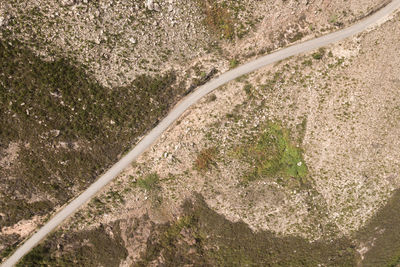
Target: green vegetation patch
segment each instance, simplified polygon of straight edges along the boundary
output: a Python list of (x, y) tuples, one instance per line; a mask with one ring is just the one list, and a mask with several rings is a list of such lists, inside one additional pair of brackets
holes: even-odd
[(254, 167), (251, 171), (244, 175), (243, 182), (247, 182), (265, 178), (278, 178), (278, 181), (283, 182), (287, 182), (294, 179), (295, 180), (302, 183), (306, 181), (308, 170), (302, 155), (302, 150), (291, 140), (289, 130), (282, 128), (278, 123), (268, 123), (262, 132), (255, 141), (240, 148), (239, 151), (239, 157), (247, 162)]
[(134, 182), (133, 181), (132, 186), (137, 187), (144, 189), (147, 193), (151, 202), (152, 208), (158, 208), (162, 205), (163, 201), (162, 188), (160, 184), (160, 178), (158, 174), (156, 173), (150, 173), (145, 176), (140, 178)]
[(318, 50), (319, 51), (312, 54), (313, 59), (317, 60), (321, 60), (323, 58), (325, 54), (325, 49), (323, 48), (321, 48)]
[(235, 58), (231, 60), (230, 59), (229, 65), (230, 69), (232, 69), (236, 68), (239, 64), (240, 62)]
[(144, 177), (137, 180), (136, 183), (137, 186), (144, 189), (148, 191), (153, 191), (159, 188), (159, 177), (157, 173), (151, 173)]

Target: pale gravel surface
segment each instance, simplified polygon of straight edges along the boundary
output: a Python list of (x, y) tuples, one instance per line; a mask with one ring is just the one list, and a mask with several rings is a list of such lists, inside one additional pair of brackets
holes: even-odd
[(384, 8), (353, 26), (337, 32), (296, 45), (281, 50), (248, 63), (223, 74), (219, 77), (211, 81), (194, 92), (181, 101), (168, 115), (165, 119), (138, 143), (138, 145), (134, 148), (79, 196), (70, 203), (50, 220), (37, 232), (20, 247), (16, 250), (14, 254), (1, 265), (4, 266), (12, 266), (16, 263), (48, 234), (52, 231), (68, 217), (72, 214), (82, 205), (90, 199), (101, 189), (113, 179), (133, 161), (147, 149), (172, 123), (182, 115), (182, 113), (204, 96), (220, 86), (243, 75), (275, 62), (282, 60), (291, 56), (299, 54), (339, 41), (355, 34), (359, 33), (375, 23), (379, 22), (400, 7), (400, 0), (395, 0)]

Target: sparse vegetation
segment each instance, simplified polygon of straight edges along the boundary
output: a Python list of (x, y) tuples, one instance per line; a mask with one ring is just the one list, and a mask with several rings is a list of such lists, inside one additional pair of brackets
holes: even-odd
[(238, 66), (239, 65), (239, 61), (235, 58), (233, 59), (229, 62), (229, 66), (231, 70), (232, 69)]
[(362, 246), (366, 246), (368, 249), (365, 254), (362, 262), (362, 266), (397, 266), (400, 262), (400, 191), (396, 190), (386, 206), (381, 209), (370, 221), (368, 224), (355, 234), (356, 239)]
[[(13, 253), (13, 252), (16, 247), (17, 243), (14, 243), (14, 244), (7, 246), (5, 249), (1, 251), (0, 256), (0, 262), (2, 262), (2, 260), (6, 258)], [(4, 242), (4, 244), (8, 244), (12, 242), (10, 242)], [(4, 241), (6, 240), (2, 240), (0, 241)]]
[(243, 89), (245, 92), (247, 96), (251, 96), (252, 95), (252, 91), (253, 87), (250, 83), (246, 83), (243, 87)]
[(138, 187), (139, 187), (148, 191), (153, 191), (157, 189), (159, 185), (159, 177), (157, 173), (152, 173), (150, 174), (149, 174), (143, 178), (138, 179), (136, 183)]
[[(393, 215), (400, 205), (398, 199), (400, 195), (397, 191), (388, 206), (381, 210), (373, 220), (365, 227), (354, 235), (355, 241), (345, 238), (322, 240), (311, 243), (299, 237), (280, 237), (268, 231), (253, 232), (245, 223), (239, 222), (233, 223), (209, 208), (200, 195), (184, 203), (182, 216), (178, 219), (165, 224), (153, 224), (146, 246), (146, 250), (134, 266), (147, 266), (152, 262), (162, 259), (160, 263), (167, 265), (181, 266), (186, 264), (208, 266), (263, 266), (274, 263), (278, 266), (314, 266), (319, 264), (323, 266), (355, 266), (360, 259), (356, 249), (355, 242), (371, 245), (368, 241), (373, 240), (375, 245), (365, 254), (365, 259), (361, 262), (362, 266), (395, 266), (398, 262), (399, 257), (398, 242), (398, 229), (400, 217)], [(89, 266), (96, 265), (112, 266), (119, 263), (127, 255), (120, 236), (118, 222), (112, 225), (114, 238), (110, 238), (102, 225), (92, 230), (61, 235), (60, 231), (54, 234), (24, 257), (18, 266)], [(67, 243), (70, 247), (66, 248)]]
[(226, 6), (222, 5), (215, 0), (195, 0), (200, 6), (205, 16), (204, 22), (206, 26), (210, 29), (210, 31), (223, 39), (232, 40), (235, 36), (235, 32), (234, 23), (232, 15), (229, 10)]
[(293, 37), (289, 38), (289, 41), (290, 43), (295, 42), (301, 40), (304, 36), (305, 35), (301, 32), (297, 32)]
[(308, 66), (312, 66), (312, 60), (308, 59), (306, 61), (305, 59), (302, 63), (303, 65)]
[[(366, 173), (351, 173), (351, 167), (346, 166), (342, 168), (341, 164), (346, 165), (344, 160), (336, 156), (340, 155), (349, 158), (349, 162), (354, 162), (348, 154), (348, 150), (360, 151), (350, 145), (347, 151), (341, 149), (341, 144), (335, 143), (336, 131), (343, 133), (342, 140), (350, 136), (344, 124), (331, 123), (333, 117), (344, 123), (357, 118), (354, 114), (363, 111), (363, 107), (354, 103), (363, 103), (378, 94), (365, 95), (361, 92), (373, 92), (371, 88), (361, 91), (354, 90), (354, 101), (346, 102), (344, 88), (348, 89), (345, 75), (338, 73), (330, 77), (333, 72), (346, 67), (352, 59), (344, 58), (334, 58), (330, 51), (325, 59), (325, 51), (317, 51), (301, 64), (304, 59), (291, 61), (286, 71), (282, 69), (278, 71), (263, 83), (265, 76), (260, 77), (256, 84), (250, 75), (248, 80), (254, 84), (246, 83), (237, 91), (242, 98), (242, 87), (248, 96), (240, 107), (244, 112), (240, 112), (234, 96), (235, 108), (222, 117), (213, 112), (213, 127), (220, 129), (218, 133), (208, 129), (205, 136), (207, 147), (217, 143), (218, 149), (231, 148), (241, 142), (238, 151), (239, 160), (235, 158), (230, 165), (234, 178), (229, 180), (226, 187), (218, 187), (214, 180), (219, 180), (227, 169), (225, 165), (227, 158), (226, 150), (218, 151), (218, 168), (212, 168), (217, 163), (216, 154), (201, 149), (193, 165), (197, 172), (188, 168), (172, 178), (160, 179), (157, 173), (142, 175), (149, 170), (134, 173), (125, 191), (114, 188), (100, 197), (95, 198), (88, 204), (89, 210), (82, 211), (82, 216), (86, 216), (86, 223), (93, 223), (93, 219), (107, 211), (112, 217), (125, 209), (122, 205), (126, 196), (122, 192), (140, 193), (153, 200), (170, 193), (168, 186), (172, 186), (173, 195), (168, 201), (179, 199), (179, 190), (184, 188), (186, 194), (196, 186), (186, 182), (191, 178), (200, 179), (208, 171), (207, 176), (202, 189), (208, 196), (208, 201), (216, 196), (213, 209), (219, 209), (217, 213), (208, 208), (203, 201), (187, 202), (184, 206), (184, 212), (165, 225), (155, 221), (147, 221), (151, 226), (150, 237), (142, 239), (140, 244), (147, 243), (147, 249), (138, 265), (150, 265), (248, 266), (269, 265), (298, 266), (302, 265), (311, 266), (355, 266), (360, 259), (355, 249), (358, 238), (373, 248), (366, 252), (363, 264), (374, 266), (382, 264), (395, 265), (399, 263), (399, 251), (396, 232), (398, 229), (393, 225), (398, 225), (398, 218), (390, 213), (397, 209), (393, 203), (389, 203), (389, 212), (380, 213), (380, 217), (367, 226), (362, 234), (354, 233), (357, 238), (352, 240), (345, 238), (336, 239), (329, 236), (328, 241), (323, 239), (310, 243), (301, 238), (276, 236), (272, 232), (262, 231), (252, 232), (246, 224), (229, 222), (223, 216), (226, 212), (237, 216), (253, 227), (260, 229), (272, 229), (281, 233), (298, 234), (313, 238), (313, 231), (317, 232), (315, 236), (346, 234), (351, 227), (359, 227), (369, 215), (375, 211), (379, 203), (371, 205), (371, 199), (384, 199), (386, 192), (382, 192), (384, 188), (375, 188), (372, 176), (381, 177), (373, 173), (374, 164), (367, 164)], [(0, 141), (0, 148), (4, 150), (10, 142), (18, 142), (19, 152), (17, 162), (8, 169), (0, 169), (0, 175), (6, 178), (6, 188), (14, 194), (10, 197), (0, 190), (0, 210), (6, 210), (6, 215), (0, 214), (0, 227), (10, 225), (21, 219), (30, 218), (34, 215), (50, 214), (55, 203), (62, 204), (93, 180), (99, 173), (124, 152), (145, 130), (154, 125), (178, 94), (182, 93), (180, 88), (172, 89), (175, 79), (174, 73), (152, 74), (158, 72), (160, 66), (158, 61), (141, 54), (142, 58), (137, 60), (140, 71), (144, 71), (149, 75), (141, 75), (131, 80), (135, 75), (126, 75), (126, 66), (132, 67), (132, 55), (121, 49), (121, 44), (115, 45), (117, 40), (126, 40), (129, 36), (129, 29), (122, 34), (117, 32), (122, 28), (112, 27), (117, 33), (111, 34), (96, 16), (92, 21), (96, 22), (96, 27), (103, 28), (106, 38), (102, 40), (102, 33), (94, 37), (100, 37), (99, 44), (91, 40), (89, 47), (97, 49), (99, 55), (104, 61), (93, 61), (97, 57), (87, 57), (89, 66), (97, 65), (103, 68), (109, 63), (114, 65), (110, 70), (119, 69), (117, 74), (104, 75), (103, 82), (114, 75), (129, 79), (124, 87), (106, 88), (99, 86), (90, 73), (94, 70), (84, 69), (76, 62), (69, 60), (50, 60), (60, 57), (50, 53), (45, 62), (26, 49), (32, 56), (20, 58), (16, 53), (7, 58), (11, 61), (16, 58), (15, 62), (20, 62), (4, 74), (0, 72), (0, 89), (5, 92), (4, 102), (0, 102), (4, 117), (12, 119), (10, 124), (4, 119), (4, 129), (0, 126), (0, 137), (6, 141)], [(137, 245), (122, 241), (118, 231), (119, 227), (100, 220), (91, 225), (91, 231), (81, 231), (60, 233), (46, 241), (25, 258), (21, 264), (29, 266), (115, 266), (127, 257), (127, 253), (124, 247)], [(205, 3), (217, 7), (209, 13), (217, 16), (203, 22), (215, 37), (231, 41), (237, 36), (241, 38), (261, 20), (257, 19), (243, 22), (243, 13), (238, 16), (242, 1), (238, 1), (237, 9), (230, 6), (233, 1), (198, 0), (201, 5)], [(162, 22), (158, 15), (166, 16), (166, 9), (170, 6), (162, 6), (159, 12), (145, 10), (143, 14), (157, 22), (150, 28), (155, 31), (143, 31), (154, 33), (157, 41), (165, 41), (159, 34), (159, 28), (171, 24), (178, 39), (181, 38), (195, 53), (199, 51), (190, 38), (193, 32), (204, 31), (193, 26), (193, 22), (185, 24), (185, 18), (179, 11), (183, 9), (180, 1), (174, 1), (172, 16), (168, 16), (167, 23)], [(320, 157), (334, 167), (328, 169), (328, 163), (323, 163), (327, 169), (319, 170), (312, 168), (313, 178), (318, 179), (319, 186), (329, 191), (328, 200), (321, 196), (314, 188), (300, 191), (290, 186), (307, 182), (309, 178), (308, 170), (302, 157), (302, 150), (298, 146), (303, 142), (307, 120), (307, 115), (310, 110), (309, 125), (304, 143), (307, 153), (307, 159), (310, 164)], [(286, 25), (276, 18), (277, 24), (283, 31), (281, 35), (272, 35), (270, 46), (265, 45), (264, 41), (256, 44), (264, 51), (270, 51), (289, 42), (296, 41), (309, 34), (306, 23), (299, 28), (294, 27), (285, 29)], [(29, 35), (30, 30), (37, 35), (37, 44), (51, 47), (59, 41), (58, 37), (46, 38), (45, 32), (48, 28), (39, 31), (31, 23), (26, 26), (19, 26), (10, 33), (14, 33), (25, 27), (29, 30), (20, 35)], [(227, 62), (234, 55), (242, 61), (244, 55), (230, 52), (223, 46), (224, 42), (209, 43), (219, 54), (232, 69), (238, 65), (237, 59)], [(376, 134), (379, 144), (361, 143), (362, 146), (373, 152), (367, 158), (381, 164), (380, 159), (374, 158), (376, 146), (379, 146), (379, 151), (386, 153), (386, 143), (392, 139), (385, 140), (377, 129)], [(153, 47), (160, 46), (158, 42), (145, 47), (155, 39), (136, 39), (134, 45), (130, 45), (130, 49), (140, 54), (137, 49), (143, 46), (156, 55), (159, 51)], [(368, 125), (381, 125), (362, 119), (351, 125), (355, 137), (363, 136), (358, 133), (363, 131), (357, 123)], [(191, 81), (193, 86), (201, 85), (207, 75), (202, 66), (196, 74), (198, 78)], [(244, 201), (235, 206), (226, 199), (230, 190), (241, 193), (236, 196)], [(170, 66), (170, 60), (176, 56), (174, 52), (169, 51), (154, 56), (159, 57)], [(293, 215), (302, 217), (296, 221), (302, 226), (282, 226), (274, 228), (273, 224), (280, 225), (282, 217), (289, 224), (296, 220)], [(133, 229), (138, 228), (138, 219), (131, 215), (123, 222)], [(45, 18), (47, 14), (43, 5), (32, 10), (36, 18)], [(144, 29), (137, 29), (143, 25), (135, 25), (135, 14), (130, 16), (129, 26), (133, 25), (134, 33), (139, 35)], [(175, 162), (183, 162), (182, 158), (179, 159), (179, 151), (187, 148), (181, 145), (166, 168), (170, 167)], [(68, 45), (85, 51), (89, 54), (98, 55), (77, 41)], [(17, 17), (10, 16), (9, 24), (23, 25), (23, 16)], [(334, 107), (332, 119), (329, 113), (320, 112), (326, 107), (322, 104), (329, 102)], [(73, 5), (65, 8), (83, 9), (85, 1), (72, 1)], [(391, 108), (390, 101), (397, 102), (396, 95), (391, 94), (385, 100), (385, 107)], [(318, 28), (312, 30), (317, 34), (321, 33), (321, 29), (311, 15), (307, 20)], [(219, 99), (225, 100), (230, 86), (226, 86), (223, 94), (219, 95), (216, 104), (220, 104)], [(120, 54), (113, 63), (107, 52), (110, 44), (114, 55)], [(272, 123), (264, 127), (260, 127), (265, 121), (273, 119), (282, 120), (282, 123)], [(389, 166), (379, 166), (380, 171), (386, 174), (394, 170)], [(91, 15), (90, 5), (97, 5), (96, 9), (102, 9), (96, 1), (90, 2), (85, 12)], [(6, 249), (0, 252), (3, 258), (15, 247), (6, 245)], [(236, 174), (240, 176), (247, 186), (237, 186)], [(61, 82), (47, 81), (46, 75), (54, 75)], [(362, 40), (362, 36), (357, 42), (360, 53), (364, 53)], [(181, 142), (190, 146), (189, 152), (192, 153), (196, 147), (194, 143)], [(364, 86), (368, 86), (369, 77), (360, 75), (359, 79), (366, 81)], [(150, 115), (149, 124), (142, 125), (141, 118), (146, 118)], [(181, 58), (190, 58), (183, 48), (180, 52)], [(271, 212), (273, 210), (261, 205), (270, 206), (279, 209), (279, 214)], [(62, 11), (56, 18), (63, 22), (65, 15)], [(378, 105), (366, 104), (373, 110), (380, 110)], [(12, 44), (9, 50), (19, 49), (23, 46)], [(168, 48), (175, 49), (176, 43), (167, 42)], [(328, 137), (323, 146), (319, 146), (323, 140), (318, 135)], [(249, 47), (249, 55), (256, 53), (255, 47)], [(235, 210), (240, 205), (249, 212), (243, 212)], [(333, 146), (338, 147), (337, 151), (323, 151)], [(346, 224), (345, 220), (355, 214), (353, 221)], [(36, 47), (38, 54), (47, 54), (41, 48)], [(77, 33), (74, 39), (79, 40), (79, 30), (72, 28)], [(387, 96), (385, 89), (391, 86), (382, 86), (383, 95)], [(329, 120), (328, 124), (320, 123), (321, 118)], [(295, 133), (283, 128), (283, 124), (292, 130), (297, 129)], [(20, 196), (36, 200), (30, 203)], [(213, 101), (217, 100), (214, 94), (207, 99)], [(331, 98), (331, 91), (335, 91), (337, 98)], [(69, 87), (82, 89), (82, 93), (75, 89), (68, 91)], [(394, 130), (389, 128), (389, 133), (398, 136)], [(83, 17), (81, 13), (73, 13), (75, 17)], [(220, 64), (219, 59), (213, 58), (213, 63)], [(128, 237), (133, 233), (128, 230), (124, 234)], [(51, 40), (55, 40), (53, 44), (42, 44)], [(245, 109), (251, 105), (256, 105), (255, 109)], [(250, 111), (253, 117), (242, 115)], [(225, 130), (223, 139), (217, 136)], [(351, 192), (354, 186), (357, 186), (357, 193)], [(228, 28), (223, 25), (232, 25), (233, 32)], [(142, 0), (138, 8), (144, 9)], [(276, 68), (284, 63), (280, 62), (272, 68)], [(369, 240), (377, 241), (373, 247)], [(141, 90), (151, 93), (141, 95)], [(17, 129), (17, 124), (27, 128)], [(339, 213), (338, 217), (329, 217), (333, 214)], [(363, 179), (360, 187), (358, 176)], [(312, 10), (312, 2), (306, 9)], [(340, 22), (333, 21), (334, 25), (339, 26)], [(384, 179), (396, 179), (386, 175)], [(361, 223), (353, 223), (360, 217)], [(203, 38), (206, 44), (211, 39)], [(26, 93), (22, 88), (27, 88), (30, 93)], [(141, 19), (139, 24), (148, 23)], [(100, 18), (104, 20), (106, 16), (101, 14)], [(382, 43), (375, 41), (375, 47)], [(34, 186), (32, 192), (26, 189)], [(326, 62), (329, 69), (323, 68)], [(195, 117), (193, 121), (202, 122)], [(168, 103), (163, 107), (165, 98)], [(120, 15), (121, 19), (126, 19), (124, 15)], [(381, 46), (375, 52), (383, 50)], [(165, 171), (162, 177), (168, 177)], [(11, 238), (6, 242), (15, 242)], [(122, 20), (115, 20), (115, 25)], [(120, 60), (125, 65), (118, 65)], [(7, 66), (0, 62), (0, 67)], [(148, 108), (148, 113), (141, 111)], [(305, 68), (304, 66), (313, 66), (313, 68)], [(129, 220), (135, 221), (131, 226)], [(72, 190), (61, 190), (66, 187)], [(380, 193), (383, 196), (372, 196)], [(266, 202), (270, 196), (272, 201)], [(70, 82), (70, 76), (75, 82)], [(43, 104), (39, 99), (45, 99)], [(133, 182), (136, 177), (142, 177)], [(152, 167), (157, 168), (156, 162)], [(119, 2), (112, 6), (119, 6)], [(341, 197), (345, 201), (338, 201)], [(270, 224), (263, 224), (266, 220)], [(66, 42), (70, 41), (67, 35)], [(24, 61), (27, 67), (23, 68)], [(73, 50), (72, 54), (79, 52)], [(228, 19), (221, 18), (225, 15)], [(51, 96), (46, 96), (49, 91)], [(83, 101), (79, 96), (84, 96)], [(379, 114), (374, 114), (379, 119)], [(314, 216), (319, 219), (314, 221)], [(392, 70), (387, 69), (388, 74)], [(8, 100), (11, 104), (8, 108)], [(340, 187), (345, 183), (346, 187)], [(365, 197), (367, 190), (369, 195)], [(64, 74), (67, 78), (63, 80)], [(259, 180), (255, 183), (249, 182)], [(395, 61), (393, 65), (398, 65)], [(329, 77), (329, 81), (324, 79)], [(13, 82), (14, 77), (17, 82)], [(170, 180), (167, 185), (166, 180)]]
[(325, 49), (321, 48), (318, 50), (319, 51), (312, 54), (313, 59), (319, 60), (322, 59), (325, 54)]

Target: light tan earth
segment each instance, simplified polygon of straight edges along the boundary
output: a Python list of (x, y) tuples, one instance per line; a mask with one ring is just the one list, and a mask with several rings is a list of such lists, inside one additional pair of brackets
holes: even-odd
[(17, 234), (21, 236), (26, 236), (28, 235), (38, 226), (37, 221), (38, 218), (34, 218), (30, 220), (21, 220), (18, 224), (13, 226), (14, 227), (4, 227), (1, 232), (2, 235), (10, 235)]
[[(328, 236), (332, 237), (349, 236), (365, 224), (387, 201), (394, 190), (400, 188), (400, 105), (400, 67), (398, 44), (400, 40), (399, 13), (376, 28), (340, 43), (326, 47), (325, 54), (321, 60), (313, 59), (312, 53), (292, 58), (248, 75), (217, 90), (214, 98), (209, 96), (194, 106), (160, 138), (152, 148), (101, 193), (98, 198), (106, 202), (105, 206), (95, 206), (92, 202), (63, 225), (63, 229), (87, 229), (121, 219), (123, 236), (127, 233), (132, 221), (139, 221), (147, 212), (153, 222), (160, 223), (179, 217), (181, 202), (195, 192), (201, 193), (210, 207), (233, 221), (242, 220), (255, 230), (270, 230), (280, 235), (297, 235), (312, 240)], [(273, 178), (253, 182), (246, 188), (239, 184), (241, 175), (250, 167), (232, 154), (232, 149), (253, 133), (259, 133), (262, 125), (269, 121), (279, 121), (292, 132), (293, 139), (305, 134), (301, 145), (304, 151), (304, 158), (309, 170), (312, 188), (304, 188), (278, 184)], [(162, 204), (156, 204), (154, 193), (132, 186), (132, 182), (150, 173), (157, 173), (160, 177)], [(128, 265), (138, 259), (141, 251), (145, 250), (146, 245), (143, 241), (150, 228), (144, 224), (138, 229), (139, 239), (129, 239), (126, 245), (130, 255), (123, 265)], [(200, 151), (207, 147), (218, 147), (216, 165), (206, 172), (195, 171), (194, 164)], [(109, 198), (110, 192), (119, 192), (126, 203), (122, 204)], [(248, 97), (243, 89), (247, 82), (253, 85), (253, 98)], [(280, 73), (280, 77), (274, 85), (263, 86), (273, 79), (275, 73)], [(298, 127), (305, 118), (307, 123), (303, 133)], [(362, 256), (368, 249), (368, 245), (359, 249)], [(97, 214), (96, 219), (87, 214)]]
[(5, 169), (9, 168), (18, 157), (19, 147), (18, 143), (10, 143), (8, 147), (5, 150), (4, 148), (3, 154), (0, 160), (0, 164), (1, 168), (5, 168)]

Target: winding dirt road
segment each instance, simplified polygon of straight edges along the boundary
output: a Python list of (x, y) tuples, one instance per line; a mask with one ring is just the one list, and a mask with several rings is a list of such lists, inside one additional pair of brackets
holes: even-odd
[(392, 2), (377, 12), (350, 27), (318, 38), (294, 45), (262, 57), (227, 72), (205, 84), (189, 95), (176, 105), (164, 119), (137, 144), (132, 150), (100, 177), (88, 188), (76, 198), (67, 205), (34, 234), (7, 259), (2, 265), (2, 267), (8, 267), (14, 265), (26, 254), (68, 217), (78, 210), (81, 206), (89, 200), (100, 190), (111, 181), (133, 161), (147, 149), (151, 146), (154, 141), (176, 120), (191, 106), (201, 99), (201, 98), (222, 85), (243, 75), (275, 62), (288, 58), (288, 57), (310, 51), (329, 44), (334, 43), (361, 32), (385, 18), (400, 8), (400, 0), (393, 0)]

